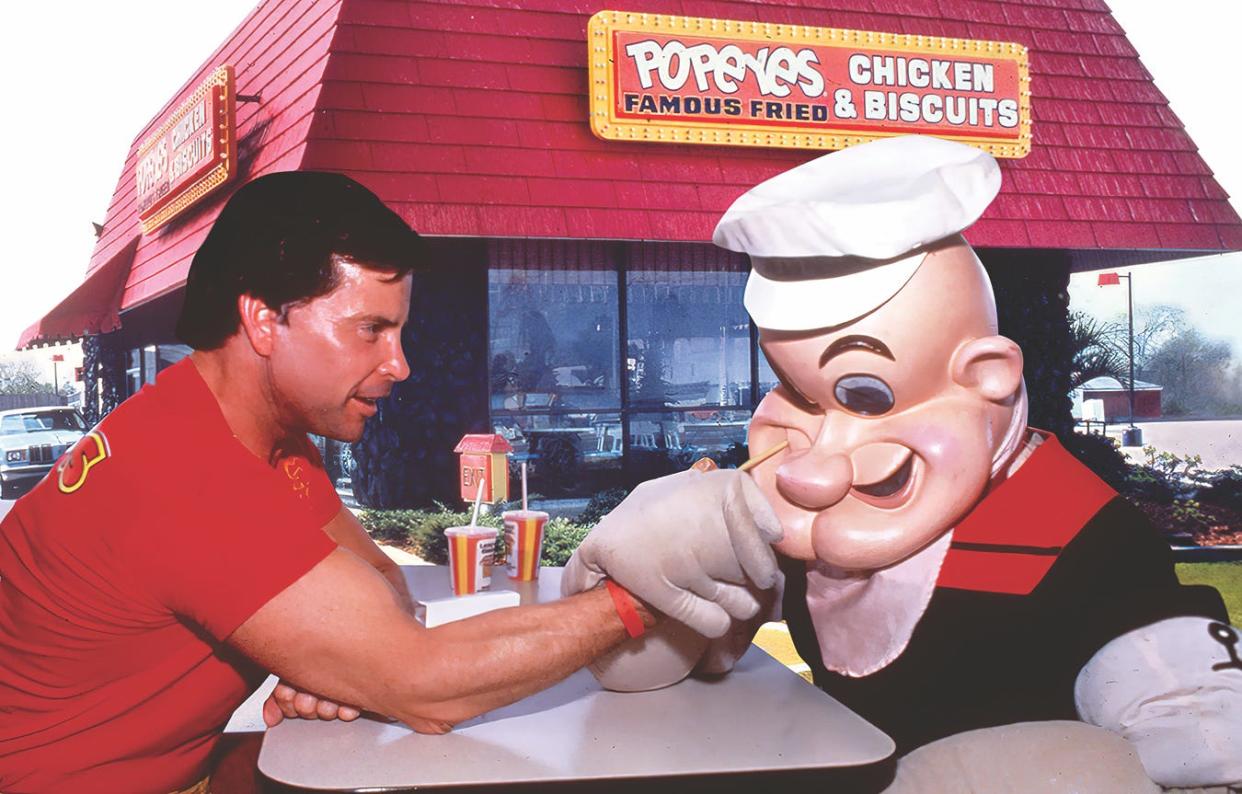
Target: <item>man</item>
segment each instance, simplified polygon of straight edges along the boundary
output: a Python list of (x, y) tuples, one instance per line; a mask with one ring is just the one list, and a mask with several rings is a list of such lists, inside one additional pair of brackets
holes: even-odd
[[(788, 441), (788, 449), (753, 473), (781, 521), (784, 617), (817, 685), (892, 735), (905, 758), (894, 791), (1144, 791), (1162, 785), (1234, 784), (1242, 780), (1242, 667), (1233, 648), (1238, 638), (1214, 589), (1179, 586), (1167, 544), (1146, 519), (1064, 450), (1052, 435), (1028, 427), (1021, 350), (998, 333), (995, 306), (986, 272), (959, 233), (977, 219), (999, 190), (1000, 172), (993, 158), (966, 145), (914, 136), (861, 145), (819, 158), (757, 186), (737, 200), (716, 227), (716, 244), (750, 254), (753, 268), (744, 298), (779, 384), (756, 410), (748, 438), (753, 455)], [(725, 641), (696, 641), (673, 622), (601, 659), (593, 668), (608, 687), (631, 690), (674, 682), (695, 667), (707, 672), (727, 671), (753, 634), (758, 620), (736, 622)], [(585, 542), (565, 572), (568, 593), (613, 570), (597, 561), (596, 546), (645, 532), (627, 521), (624, 503)], [(1066, 722), (1080, 718), (1129, 738), (1129, 746), (1104, 732)], [(782, 595), (751, 592), (775, 606)]]
[[(599, 589), (552, 604), (506, 609), (428, 631), (413, 619), (404, 580), (341, 505), (306, 434), (356, 441), (390, 388), (409, 374), (401, 343), (414, 269), (426, 259), (416, 233), (360, 184), (336, 174), (284, 173), (261, 177), (234, 193), (192, 262), (178, 334), (196, 350), (96, 426), (0, 524), (0, 788), (12, 794), (37, 791), (168, 792), (191, 787), (205, 792), (213, 753), (229, 715), (270, 670), (288, 681), (264, 707), (268, 724), (285, 717), (353, 718), (361, 709), (391, 716), (424, 733), (446, 732), (453, 724), (549, 686), (656, 620), (649, 604), (677, 617), (721, 608), (688, 590), (750, 577), (769, 586), (778, 574), (767, 543), (780, 536), (773, 518), (762, 536), (744, 506), (704, 513), (699, 526), (724, 551), (689, 579), (643, 589), (636, 605), (617, 588)], [(721, 473), (696, 481), (702, 494), (720, 504), (741, 492), (764, 504), (750, 481)], [(754, 613), (735, 609), (720, 622)]]

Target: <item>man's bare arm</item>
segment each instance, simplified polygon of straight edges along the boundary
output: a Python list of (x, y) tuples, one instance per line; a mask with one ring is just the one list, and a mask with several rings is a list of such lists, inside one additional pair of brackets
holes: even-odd
[[(350, 551), (338, 549), (262, 607), (229, 637), (229, 642), (263, 666), (306, 691), (398, 718), (419, 732), (446, 732), (453, 724), (525, 697), (571, 674), (628, 637), (607, 592), (600, 588), (549, 604), (506, 609), (428, 630), (403, 609), (398, 597), (371, 566)], [(640, 608), (645, 623), (655, 623), (650, 614)]]
[(404, 601), (408, 610), (413, 608), (412, 598), (399, 565), (384, 553), (369, 535), (355, 515), (343, 505), (337, 515), (324, 527), (324, 531), (340, 546), (352, 551), (379, 571)]

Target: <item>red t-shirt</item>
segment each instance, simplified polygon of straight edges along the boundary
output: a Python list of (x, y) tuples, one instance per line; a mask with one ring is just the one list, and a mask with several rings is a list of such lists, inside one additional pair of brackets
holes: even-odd
[(341, 504), (312, 445), (271, 465), (250, 453), (230, 431), (218, 404), (190, 359), (161, 372), (157, 382), (123, 403), (67, 454), (38, 486), (15, 504), (0, 527), (0, 791), (168, 792), (188, 785), (208, 774), (209, 757), (230, 715), (263, 678), (263, 671), (221, 642), (257, 610), (327, 556), (336, 546), (322, 529), (338, 512)]

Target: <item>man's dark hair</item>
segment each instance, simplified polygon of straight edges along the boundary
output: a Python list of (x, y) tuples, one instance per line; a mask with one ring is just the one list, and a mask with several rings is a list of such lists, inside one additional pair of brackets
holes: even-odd
[(361, 184), (339, 173), (301, 171), (267, 174), (241, 187), (228, 201), (192, 261), (186, 284), (184, 304), (176, 329), (177, 337), (197, 350), (218, 349), (240, 326), (237, 298), (246, 293), (283, 312), (289, 306), (327, 294), (338, 284), (337, 259), (344, 259), (373, 270), (392, 271), (397, 279), (426, 263), (426, 249), (420, 238), (404, 221)]

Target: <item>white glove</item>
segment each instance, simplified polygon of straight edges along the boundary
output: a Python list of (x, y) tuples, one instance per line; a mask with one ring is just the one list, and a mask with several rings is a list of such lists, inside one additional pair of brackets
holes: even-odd
[(732, 620), (730, 630), (722, 637), (710, 640), (676, 620), (664, 619), (638, 639), (631, 639), (587, 666), (605, 689), (628, 692), (653, 690), (678, 683), (690, 674), (713, 676), (728, 673), (749, 647), (759, 627), (766, 621), (779, 619), (783, 581), (778, 581), (777, 586), (762, 591), (753, 585), (749, 587), (752, 594), (763, 606), (757, 614), (748, 620)]
[(782, 574), (775, 586), (762, 592), (752, 586), (751, 592), (761, 605), (759, 612), (748, 620), (734, 620), (729, 632), (721, 638), (712, 639), (693, 670), (695, 675), (720, 675), (730, 672), (751, 645), (759, 629), (766, 623), (781, 620), (784, 579)]
[(1131, 742), (1152, 779), (1164, 786), (1242, 785), (1242, 631), (1202, 617), (1180, 617), (1163, 620), (1124, 634), (1108, 643), (1082, 668), (1075, 685), (1075, 699), (1082, 720), (1115, 731)]
[(593, 529), (568, 562), (562, 580), (562, 593), (567, 595), (594, 587), (607, 576), (668, 617), (709, 638), (722, 637), (730, 628), (732, 619), (747, 620), (758, 612), (761, 604), (748, 589), (748, 582), (764, 590), (772, 587), (782, 578), (771, 545), (782, 537), (781, 525), (751, 477), (737, 470), (699, 471), (692, 469), (641, 484)]

